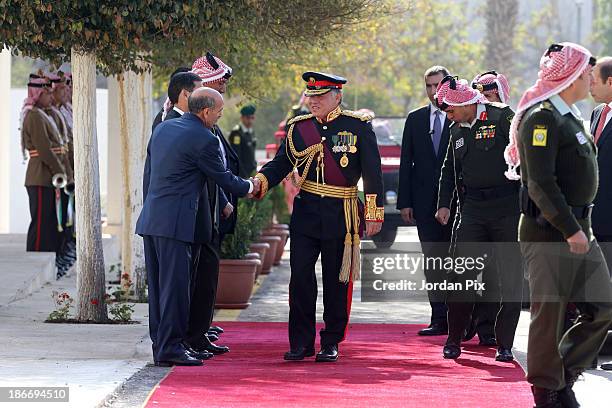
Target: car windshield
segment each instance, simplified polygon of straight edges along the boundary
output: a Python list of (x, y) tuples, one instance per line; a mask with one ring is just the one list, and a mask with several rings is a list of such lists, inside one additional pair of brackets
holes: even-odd
[(372, 120), (372, 124), (377, 140), (378, 145), (391, 145), (401, 146), (402, 141), (405, 118), (399, 117), (377, 117)]

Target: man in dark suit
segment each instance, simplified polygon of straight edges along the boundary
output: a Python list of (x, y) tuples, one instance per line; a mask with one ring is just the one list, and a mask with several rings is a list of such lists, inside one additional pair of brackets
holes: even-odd
[(590, 129), (598, 149), (599, 185), (592, 213), (592, 228), (595, 236), (601, 247), (608, 265), (608, 269), (612, 271), (612, 220), (609, 209), (612, 205), (612, 76), (612, 56), (599, 59), (593, 71), (594, 79), (591, 86), (591, 95), (596, 102), (601, 104), (595, 108), (591, 116)]
[[(181, 72), (172, 75), (168, 88), (168, 92), (171, 108), (165, 115), (164, 120), (173, 119), (181, 117), (184, 112), (188, 111), (188, 98), (195, 88), (199, 88), (202, 84), (200, 78), (195, 74), (188, 72)], [(143, 203), (147, 196), (150, 178), (150, 153), (151, 137), (147, 147), (147, 156), (145, 162), (145, 166), (143, 178)], [(154, 130), (161, 121), (157, 125), (154, 121), (153, 130)]]
[(148, 191), (136, 228), (136, 234), (143, 235), (149, 294), (149, 323), (155, 363), (161, 365), (201, 365), (200, 354), (186, 346), (190, 301), (190, 279), (193, 267), (192, 258), (192, 245), (197, 239), (212, 240), (214, 218), (218, 211), (213, 207), (206, 210), (210, 215), (205, 222), (197, 220), (199, 205), (209, 206), (210, 201), (199, 202), (204, 187), (211, 181), (239, 196), (258, 193), (260, 182), (243, 180), (235, 176), (224, 167), (216, 138), (210, 130), (221, 115), (223, 107), (223, 97), (217, 92), (208, 88), (198, 88), (189, 97), (189, 112), (178, 119), (166, 121), (157, 127), (152, 137), (150, 148), (150, 179)]
[[(157, 114), (154, 119), (152, 126), (152, 131), (154, 131), (158, 124), (159, 125), (163, 120), (164, 114), (166, 110), (166, 108), (170, 109), (171, 107), (171, 103), (169, 98), (167, 98), (164, 104), (164, 105)], [(189, 68), (185, 67), (179, 67), (171, 74), (170, 79), (171, 80), (176, 74), (181, 73), (189, 72)]]
[[(434, 102), (434, 94), (439, 83), (450, 72), (442, 66), (433, 66), (426, 71), (424, 76), (426, 91), (431, 103), (408, 113), (403, 136), (397, 208), (401, 211), (401, 216), (406, 223), (416, 223), (420, 242), (425, 257), (445, 257), (448, 253), (452, 229), (452, 225), (440, 225), (435, 218), (440, 173), (449, 139), (449, 121), (444, 112), (437, 108)], [(433, 291), (428, 292), (432, 311), (429, 327), (419, 331), (418, 335), (447, 335), (447, 311), (443, 294)], [(433, 269), (425, 270), (426, 281), (431, 282), (443, 281), (444, 271)]]

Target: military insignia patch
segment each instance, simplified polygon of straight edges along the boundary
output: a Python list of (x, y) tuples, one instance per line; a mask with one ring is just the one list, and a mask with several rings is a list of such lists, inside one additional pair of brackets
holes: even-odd
[(239, 145), (241, 141), (241, 137), (239, 135), (235, 135), (232, 139), (232, 143), (236, 145)]
[(581, 145), (586, 144), (588, 140), (582, 131), (576, 133), (576, 137), (578, 141)]
[(544, 147), (547, 145), (547, 127), (542, 125), (535, 125), (532, 136), (532, 144), (533, 146)]
[(455, 144), (455, 149), (457, 149), (461, 148), (464, 144), (464, 139), (463, 137), (459, 139), (458, 139)]

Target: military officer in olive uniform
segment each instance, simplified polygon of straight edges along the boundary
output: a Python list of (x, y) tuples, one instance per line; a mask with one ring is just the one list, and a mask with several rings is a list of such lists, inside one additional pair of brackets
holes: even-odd
[[(314, 354), (317, 287), (315, 275), (315, 265), (320, 254), (322, 266), (325, 328), (321, 330), (321, 350), (315, 358), (320, 362), (332, 362), (338, 359), (338, 344), (345, 339), (351, 306), (353, 281), (359, 278), (360, 266), (360, 238), (364, 225), (367, 236), (372, 236), (380, 231), (384, 217), (381, 160), (371, 122), (371, 116), (341, 109), (342, 87), (347, 81), (342, 77), (316, 72), (305, 72), (303, 78), (307, 83), (305, 94), (312, 114), (295, 117), (287, 122), (287, 135), (273, 160), (266, 164), (255, 176), (262, 181), (261, 195), (290, 175), (301, 192), (295, 197), (291, 223), (291, 264), (289, 330), (290, 350), (285, 355), (285, 360), (301, 360)], [(366, 211), (357, 196), (357, 181), (363, 177)]]
[[(460, 210), (460, 221), (456, 229), (455, 257), (485, 258), (487, 252), (494, 251), (497, 265), (492, 265), (483, 273), (484, 289), (484, 297), (489, 301), (501, 302), (495, 321), (495, 333), (497, 345), (496, 361), (513, 361), (512, 347), (521, 307), (522, 273), (517, 235), (519, 213), (518, 202), (519, 182), (507, 180), (504, 175), (505, 165), (503, 153), (508, 140), (510, 122), (514, 112), (506, 105), (489, 102), (478, 90), (471, 88), (465, 80), (458, 81), (456, 77), (446, 76), (438, 86), (436, 100), (440, 107), (447, 112), (447, 117), (454, 122), (451, 126), (451, 138), (441, 173), (438, 203), (437, 219), (444, 225), (449, 221), (450, 207), (453, 193), (460, 190), (464, 195)], [(455, 359), (461, 355), (461, 340), (470, 323), (475, 301), (475, 290), (468, 288), (467, 283), (476, 279), (479, 269), (450, 271), (449, 279), (462, 284), (462, 288), (448, 292), (447, 296), (449, 335), (443, 350), (444, 358)], [(489, 246), (475, 243), (490, 242)], [(462, 185), (457, 182), (461, 177)]]
[(238, 156), (240, 177), (247, 178), (253, 175), (257, 167), (257, 162), (255, 158), (255, 153), (257, 140), (254, 134), (253, 127), (255, 116), (256, 107), (253, 105), (246, 105), (240, 110), (241, 116), (241, 123), (235, 126), (232, 130), (228, 138), (230, 144)]
[[(574, 103), (587, 97), (592, 77), (592, 66), (596, 63), (588, 50), (574, 43), (552, 44), (541, 58), (537, 82), (525, 92), (519, 103), (516, 116), (512, 123), (511, 142), (506, 151), (506, 158), (509, 165), (508, 178), (518, 179), (516, 168), (520, 163), (521, 193), (521, 217), (519, 234), (530, 286), (531, 323), (529, 331), (527, 365), (527, 380), (531, 383), (536, 407), (579, 407), (571, 387), (584, 369), (589, 368), (596, 357), (612, 321), (612, 285), (601, 250), (592, 233), (590, 214), (598, 183), (598, 170), (595, 144)], [(577, 304), (580, 316), (567, 331), (564, 327), (566, 308), (569, 302)]]

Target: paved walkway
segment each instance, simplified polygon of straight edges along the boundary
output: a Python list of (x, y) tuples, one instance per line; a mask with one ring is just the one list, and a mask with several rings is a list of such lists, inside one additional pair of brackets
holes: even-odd
[[(51, 324), (44, 322), (54, 305), (51, 295), (52, 291), (66, 291), (72, 296), (76, 295), (76, 279), (74, 275), (54, 281), (54, 254), (42, 253), (25, 253), (25, 235), (0, 235), (0, 275), (2, 279), (0, 290), (0, 359), (0, 387), (69, 386), (70, 404), (57, 403), (52, 406), (87, 408), (95, 407), (102, 403), (124, 382), (147, 364), (149, 357), (148, 329), (146, 324), (124, 325), (97, 325)], [(147, 308), (145, 304), (137, 304), (134, 319), (146, 322)], [(14, 407), (39, 406), (31, 403), (0, 403), (1, 407)], [(114, 244), (107, 240), (105, 244), (105, 250)]]

